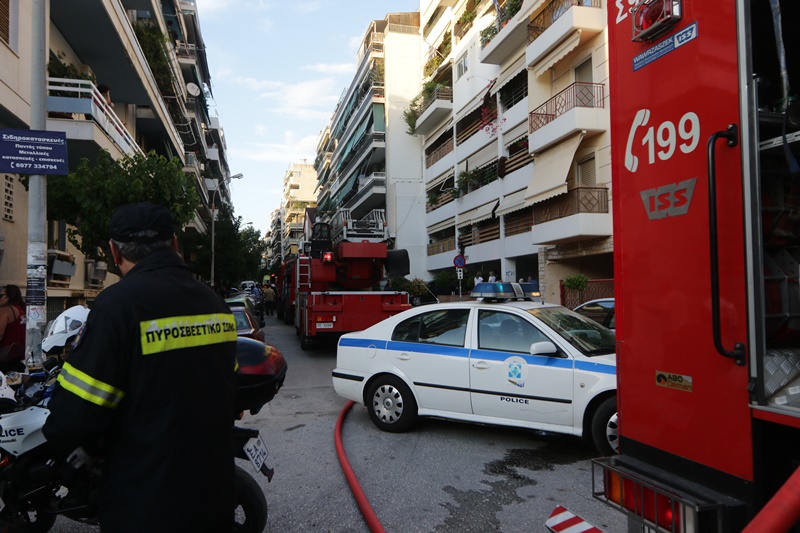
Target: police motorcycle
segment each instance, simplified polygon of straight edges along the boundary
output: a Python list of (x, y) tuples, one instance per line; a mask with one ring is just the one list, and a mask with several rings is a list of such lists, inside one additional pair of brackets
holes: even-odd
[[(43, 350), (48, 356), (41, 371), (25, 373), (9, 372), (7, 376), (0, 372), (0, 530), (9, 533), (44, 533), (51, 529), (59, 514), (81, 523), (97, 524), (97, 490), (102, 469), (102, 458), (94, 457), (81, 447), (75, 450), (65, 458), (55, 455), (48, 449), (42, 430), (49, 413), (47, 405), (64, 358), (69, 351), (69, 344), (78, 333), (88, 314), (88, 308), (76, 306), (65, 311), (49, 325), (42, 343)], [(240, 420), (245, 410), (255, 414), (274, 397), (283, 382), (287, 365), (278, 351), (282, 366), (274, 361), (267, 366), (263, 342), (241, 339), (236, 343), (240, 372), (237, 389), (236, 411)], [(236, 464), (235, 479), (237, 498), (236, 531), (261, 533), (266, 526), (268, 511), (266, 498), (257, 481), (244, 469)], [(268, 451), (257, 429), (242, 428), (234, 425), (233, 453), (237, 458), (246, 459), (271, 482), (273, 471), (267, 464)], [(275, 372), (267, 377), (262, 371)]]

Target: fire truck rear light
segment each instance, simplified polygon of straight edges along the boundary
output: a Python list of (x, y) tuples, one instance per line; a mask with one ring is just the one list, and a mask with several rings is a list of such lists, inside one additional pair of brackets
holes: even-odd
[(337, 320), (336, 319), (335, 315), (317, 315), (315, 318), (316, 322), (334, 322)]
[(701, 518), (706, 525), (718, 523), (722, 505), (699, 499), (694, 496), (670, 489), (649, 478), (620, 466), (615, 463), (615, 457), (592, 460), (593, 497), (623, 512), (650, 531), (656, 531), (662, 533), (703, 533), (699, 525)]
[(633, 25), (633, 41), (651, 41), (669, 31), (681, 18), (681, 0), (638, 0), (635, 6), (631, 9)]
[(322, 261), (325, 263), (332, 263), (333, 261), (333, 253), (331, 252), (324, 252), (322, 255)]

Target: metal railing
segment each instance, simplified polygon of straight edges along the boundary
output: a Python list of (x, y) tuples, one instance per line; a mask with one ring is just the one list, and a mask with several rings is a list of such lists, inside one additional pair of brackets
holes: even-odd
[(451, 136), (450, 139), (437, 148), (426, 157), (426, 168), (429, 168), (437, 162), (445, 157), (449, 153), (453, 152), (454, 146), (454, 141)]
[(73, 113), (88, 115), (111, 139), (126, 155), (143, 154), (143, 152), (132, 136), (121, 122), (103, 96), (92, 82), (84, 80), (57, 78), (47, 77), (48, 103), (47, 101), (47, 112), (63, 113), (71, 119)]
[(444, 100), (448, 101), (452, 103), (453, 99), (453, 93), (452, 88), (448, 87), (437, 87), (431, 94), (424, 98), (423, 98), (420, 109), (420, 116), (435, 100)]
[(580, 187), (571, 190), (566, 193), (538, 203), (534, 207), (534, 224), (540, 224), (581, 213), (609, 213), (608, 189), (604, 187)]
[(196, 59), (198, 47), (194, 44), (187, 43), (183, 41), (177, 41), (175, 47), (176, 54), (179, 59)]
[(375, 187), (385, 187), (386, 183), (386, 172), (375, 172), (364, 178), (359, 178), (359, 183), (358, 190), (356, 193), (347, 203), (351, 205), (355, 205), (363, 198), (372, 193)]
[(568, 111), (577, 107), (594, 108), (604, 108), (604, 85), (601, 83), (575, 82), (530, 113), (529, 118), (529, 133), (533, 133)]
[(601, 0), (553, 0), (528, 26), (528, 44), (532, 43), (548, 29), (559, 18), (574, 6), (601, 8)]
[(456, 246), (456, 241), (455, 236), (453, 236), (427, 245), (427, 255), (430, 256), (450, 251), (455, 250)]

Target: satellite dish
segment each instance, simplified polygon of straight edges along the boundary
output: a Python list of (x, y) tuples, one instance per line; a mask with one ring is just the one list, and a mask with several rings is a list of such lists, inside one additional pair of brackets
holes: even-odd
[(190, 82), (186, 86), (187, 91), (191, 96), (196, 97), (200, 95), (201, 91), (198, 85)]

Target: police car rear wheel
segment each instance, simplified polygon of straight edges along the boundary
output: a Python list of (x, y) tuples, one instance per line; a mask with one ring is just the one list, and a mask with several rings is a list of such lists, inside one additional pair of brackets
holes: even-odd
[(592, 437), (597, 450), (604, 456), (610, 456), (618, 453), (618, 420), (616, 398), (612, 397), (605, 400), (601, 403), (595, 412), (592, 421)]
[(409, 429), (415, 424), (417, 417), (417, 404), (410, 390), (401, 379), (391, 375), (383, 375), (377, 377), (368, 390), (367, 404), (371, 420), (381, 430), (389, 432), (403, 432)]

